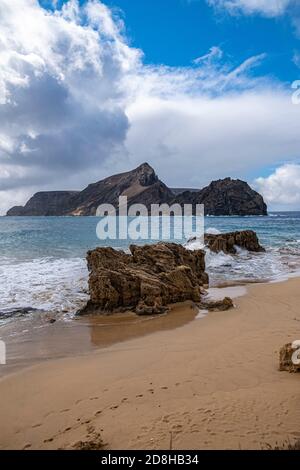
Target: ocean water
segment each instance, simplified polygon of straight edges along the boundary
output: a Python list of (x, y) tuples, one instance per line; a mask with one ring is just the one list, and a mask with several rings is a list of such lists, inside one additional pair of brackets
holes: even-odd
[[(0, 217), (0, 325), (19, 320), (28, 315), (48, 315), (68, 321), (84, 305), (88, 298), (87, 284), (88, 274), (85, 259), (87, 250), (109, 243), (98, 240), (96, 234), (97, 218), (91, 217), (76, 218), (72, 217), (20, 217), (12, 218)], [(205, 230), (212, 233), (249, 229), (256, 231), (263, 246), (267, 249), (266, 253), (255, 254), (240, 250), (236, 256), (206, 252), (207, 270), (210, 276), (211, 285), (216, 286), (226, 283), (233, 283), (263, 281), (273, 281), (300, 273), (300, 212), (290, 212), (288, 213), (273, 213), (268, 217), (205, 217)], [(128, 249), (128, 241), (114, 241), (108, 244), (116, 248)]]

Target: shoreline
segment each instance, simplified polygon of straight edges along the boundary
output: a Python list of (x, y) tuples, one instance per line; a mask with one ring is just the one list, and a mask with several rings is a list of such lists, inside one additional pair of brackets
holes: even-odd
[[(9, 361), (5, 366), (1, 365), (0, 370), (0, 380), (9, 375), (17, 373), (37, 365), (43, 364), (53, 360), (64, 359), (74, 356), (83, 357), (89, 354), (132, 339), (150, 335), (156, 332), (178, 328), (192, 321), (205, 318), (210, 312), (201, 310), (198, 306), (191, 301), (170, 304), (168, 312), (164, 314), (157, 314), (146, 316), (138, 316), (135, 312), (131, 311), (121, 313), (117, 312), (109, 315), (88, 314), (81, 316), (74, 315), (70, 320), (56, 320), (54, 324), (49, 323), (50, 314), (41, 321), (41, 317), (37, 320), (37, 324), (30, 324), (28, 329), (22, 330), (22, 324), (12, 323), (2, 325), (1, 330), (2, 334), (0, 338), (6, 342)], [(233, 300), (246, 295), (250, 286), (268, 285), (287, 282), (291, 279), (300, 278), (300, 271), (288, 273), (277, 278), (248, 281), (224, 281), (207, 289), (207, 300), (221, 300), (228, 295)], [(15, 330), (15, 325), (20, 326), (20, 332)], [(21, 347), (17, 339), (21, 338)], [(12, 326), (13, 333), (9, 332)]]
[[(146, 316), (139, 316), (131, 311), (120, 313), (114, 313), (110, 315), (88, 315), (75, 317), (68, 321), (59, 320), (52, 324), (48, 320), (34, 319), (29, 319), (30, 325), (24, 330), (24, 323), (9, 323), (3, 326), (1, 339), (6, 341), (8, 364), (0, 367), (0, 379), (28, 368), (34, 365), (45, 364), (49, 361), (57, 359), (62, 359), (74, 356), (80, 357), (132, 339), (150, 335), (156, 332), (175, 329), (202, 318), (209, 313), (203, 311), (191, 301), (187, 301), (169, 305), (169, 311), (164, 314), (157, 314)], [(247, 294), (247, 285), (237, 285), (233, 284), (207, 288), (207, 300), (221, 300), (228, 295), (232, 300)], [(16, 331), (16, 326), (20, 328), (20, 332)]]
[(247, 294), (236, 299), (237, 308), (226, 312), (210, 313), (201, 320), (193, 321), (171, 330), (159, 331), (122, 342), (78, 357), (50, 360), (46, 363), (35, 365), (0, 379), (1, 397), (6, 406), (1, 412), (0, 446), (4, 449), (11, 448), (46, 449), (71, 448), (78, 440), (91, 441), (95, 432), (100, 433), (108, 449), (167, 449), (172, 432), (174, 449), (260, 449), (267, 443), (272, 445), (300, 438), (299, 376), (278, 371), (278, 351), (284, 344), (300, 337), (299, 299), (299, 278), (292, 278), (285, 282), (251, 285), (247, 287)]

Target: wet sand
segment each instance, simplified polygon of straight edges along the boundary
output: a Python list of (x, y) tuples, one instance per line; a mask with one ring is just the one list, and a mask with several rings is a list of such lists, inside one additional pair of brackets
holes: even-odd
[(281, 346), (300, 337), (300, 279), (292, 279), (287, 282), (248, 286), (248, 294), (235, 300), (237, 308), (228, 312), (210, 313), (203, 319), (191, 321), (171, 330), (159, 331), (111, 345), (78, 357), (51, 360), (7, 376), (0, 380), (1, 407), (0, 412), (0, 448), (43, 449), (71, 448), (78, 440), (91, 441), (95, 433), (100, 433), (108, 449), (169, 449), (171, 433), (174, 449), (258, 449), (267, 444), (300, 438), (300, 375), (278, 372), (278, 353)]
[(0, 377), (4, 376), (40, 362), (55, 359), (83, 355), (101, 348), (105, 348), (113, 344), (156, 332), (177, 328), (195, 319), (198, 313), (197, 308), (191, 301), (170, 306), (170, 310), (167, 314), (140, 317), (131, 312), (119, 313), (107, 316), (101, 316), (91, 315), (83, 317), (76, 317), (72, 320), (66, 321), (59, 320), (52, 324), (41, 316), (36, 319), (32, 318), (17, 322), (11, 323), (1, 328), (1, 338), (6, 342), (7, 354), (7, 364), (0, 367)]

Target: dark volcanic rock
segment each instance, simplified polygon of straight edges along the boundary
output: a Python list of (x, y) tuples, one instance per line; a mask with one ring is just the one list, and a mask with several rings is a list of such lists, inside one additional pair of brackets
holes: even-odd
[(88, 266), (90, 274), (89, 281), (90, 300), (81, 314), (90, 313), (101, 313), (132, 309), (141, 315), (164, 313), (168, 304), (190, 300), (200, 303), (203, 286), (208, 285), (208, 277), (205, 271), (205, 254), (202, 250), (190, 251), (180, 245), (169, 243), (160, 243), (155, 245), (139, 246), (131, 246), (129, 254), (109, 248), (98, 248), (87, 253)]
[(236, 246), (247, 250), (253, 252), (264, 252), (265, 250), (260, 244), (257, 236), (255, 232), (250, 230), (245, 231), (240, 231), (222, 234), (212, 235), (214, 234), (205, 234), (204, 240), (207, 247), (212, 251), (216, 253), (221, 252), (221, 251), (225, 253), (236, 254)]
[(153, 169), (146, 162), (134, 170), (129, 172), (116, 175), (107, 178), (97, 183), (90, 185), (78, 195), (74, 202), (74, 207), (71, 212), (74, 215), (95, 215), (97, 208), (100, 204), (111, 204), (118, 209), (119, 196), (127, 196), (128, 200), (128, 206), (136, 203), (145, 204), (149, 210), (152, 203), (168, 202), (173, 195), (170, 189), (159, 180)]
[(151, 204), (167, 203), (175, 197), (171, 190), (163, 183), (158, 178), (151, 166), (145, 163), (134, 170), (109, 177), (99, 182), (90, 185), (81, 192), (66, 191), (48, 192), (43, 192), (35, 194), (24, 207), (17, 206), (8, 211), (7, 216), (29, 215), (34, 216), (53, 216), (62, 215), (91, 216), (96, 215), (96, 210), (100, 204), (111, 204), (118, 209), (119, 196), (127, 196), (128, 200), (128, 206), (136, 203), (145, 204), (150, 211)]
[(16, 206), (11, 209), (7, 212), (7, 216), (56, 216), (65, 215), (68, 211), (72, 204), (73, 199), (78, 193), (75, 191), (50, 191), (48, 192), (40, 192), (35, 194), (27, 203), (24, 207), (20, 206)]
[(214, 181), (208, 186), (198, 192), (187, 191), (177, 196), (173, 201), (182, 205), (187, 203), (194, 204), (204, 204), (205, 208), (205, 215), (224, 216), (229, 216), (236, 215), (240, 216), (253, 215), (267, 215), (267, 207), (261, 195), (252, 189), (247, 183), (240, 180), (235, 180), (227, 178), (222, 180)]
[(213, 182), (207, 187), (200, 191), (194, 190), (170, 189), (162, 182), (158, 178), (150, 164), (144, 163), (134, 170), (124, 173), (112, 176), (90, 185), (82, 191), (61, 191), (41, 192), (34, 195), (25, 206), (15, 206), (7, 212), (7, 216), (57, 216), (62, 215), (91, 216), (95, 215), (99, 204), (111, 204), (118, 209), (119, 196), (127, 196), (129, 206), (136, 203), (143, 204), (150, 210), (152, 204), (174, 203), (185, 204), (205, 204), (205, 214), (216, 215), (267, 215), (267, 208), (262, 197), (256, 192), (252, 190), (247, 183), (237, 180), (226, 179)]

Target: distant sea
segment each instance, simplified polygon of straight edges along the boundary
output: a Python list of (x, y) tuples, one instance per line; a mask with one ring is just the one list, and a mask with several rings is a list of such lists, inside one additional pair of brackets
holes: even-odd
[[(97, 217), (0, 217), (0, 326), (8, 322), (17, 321), (25, 314), (33, 314), (37, 310), (66, 321), (70, 320), (78, 309), (82, 307), (88, 299), (87, 284), (88, 274), (85, 260), (86, 252), (90, 249), (108, 244), (99, 240), (96, 235)], [(205, 222), (206, 231), (213, 233), (250, 229), (256, 231), (261, 242), (268, 251), (264, 254), (251, 254), (243, 250), (235, 256), (207, 253), (206, 260), (212, 286), (228, 283), (271, 281), (279, 280), (300, 273), (300, 212), (292, 212), (286, 213), (278, 212), (266, 217), (206, 217)], [(128, 242), (114, 242), (109, 244), (116, 248), (128, 249)]]

